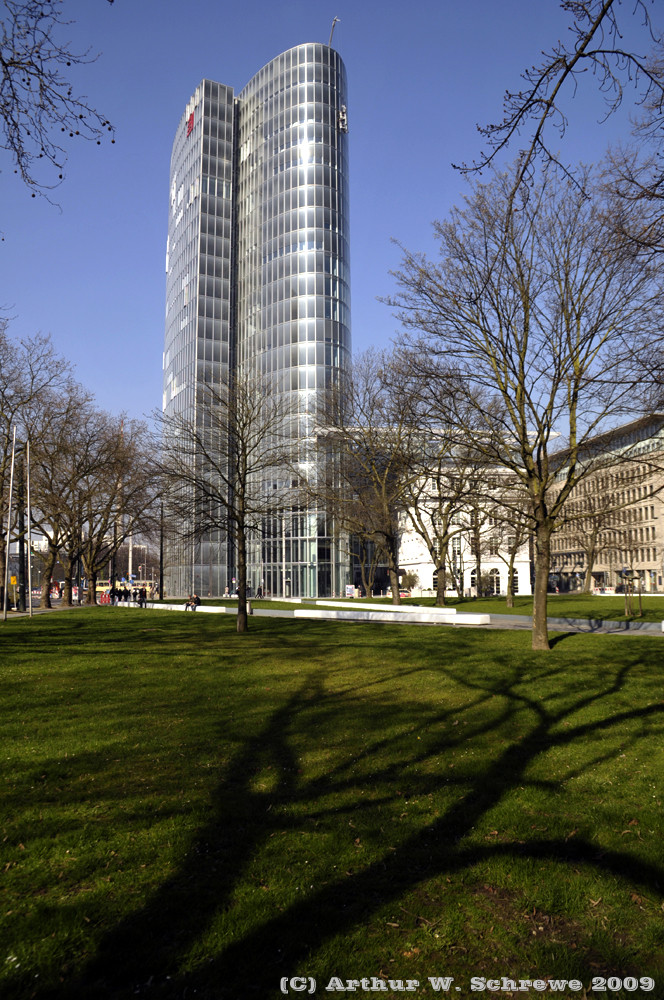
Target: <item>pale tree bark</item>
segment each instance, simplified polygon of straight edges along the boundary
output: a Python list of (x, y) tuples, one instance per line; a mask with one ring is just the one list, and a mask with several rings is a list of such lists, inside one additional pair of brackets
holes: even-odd
[[(436, 566), (436, 592), (435, 607), (446, 607), (445, 594), (447, 586), (447, 546), (444, 550), (445, 561), (440, 565)], [(441, 547), (441, 555), (444, 549)]]
[(584, 593), (589, 594), (593, 592), (593, 570), (597, 555), (597, 548), (595, 543), (586, 549), (586, 567), (584, 579)]
[(516, 555), (516, 550), (511, 550), (509, 553), (509, 557), (507, 563), (508, 571), (508, 575), (506, 599), (506, 607), (512, 609), (514, 606), (514, 579)]
[(476, 489), (470, 499), (468, 512), (468, 532), (471, 542), (472, 555), (475, 561), (475, 574), (477, 597), (485, 596), (482, 580), (483, 572), (482, 568), (485, 542), (483, 531), (488, 515), (483, 508), (480, 491)]
[[(64, 577), (63, 604), (68, 607), (73, 606), (73, 582), (77, 564), (81, 554), (81, 541), (82, 531), (79, 525), (75, 524), (71, 526), (60, 550), (60, 558), (64, 571)], [(79, 593), (77, 602), (81, 603)]]

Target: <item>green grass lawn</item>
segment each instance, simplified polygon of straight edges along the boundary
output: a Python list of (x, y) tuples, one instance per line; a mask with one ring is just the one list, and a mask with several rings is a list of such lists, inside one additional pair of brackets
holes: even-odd
[[(657, 637), (558, 635), (549, 654), (530, 651), (530, 634), (254, 618), (247, 636), (236, 635), (234, 617), (114, 609), (106, 606), (9, 621), (0, 628), (0, 751), (3, 763), (0, 912), (0, 998), (127, 1000), (131, 997), (237, 1000), (281, 997), (281, 977), (311, 976), (321, 997), (331, 979), (418, 980), (415, 990), (352, 991), (343, 995), (435, 996), (427, 977), (455, 977), (448, 996), (471, 997), (470, 976), (557, 979), (627, 976), (628, 991), (587, 993), (591, 996), (664, 996), (664, 958), (662, 776), (664, 772), (663, 644)], [(584, 996), (561, 986), (557, 996)]]

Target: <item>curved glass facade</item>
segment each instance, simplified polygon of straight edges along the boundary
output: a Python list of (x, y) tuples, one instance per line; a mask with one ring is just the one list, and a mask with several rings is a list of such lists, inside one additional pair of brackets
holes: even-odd
[(238, 364), (254, 365), (259, 358), (262, 370), (276, 375), (275, 383), (281, 391), (302, 391), (328, 388), (334, 371), (343, 365), (350, 346), (347, 135), (339, 128), (339, 115), (346, 102), (345, 70), (338, 54), (324, 45), (302, 45), (279, 56), (260, 71), (240, 95), (238, 225)]
[[(164, 412), (197, 412), (196, 386), (210, 362), (222, 373), (235, 364), (240, 372), (259, 374), (274, 392), (287, 399), (293, 460), (302, 463), (317, 461), (312, 433), (327, 390), (334, 385), (350, 357), (350, 288), (346, 74), (340, 56), (325, 44), (302, 44), (282, 54), (263, 67), (235, 99), (230, 88), (204, 80), (185, 109), (176, 137), (171, 168), (171, 222), (169, 226), (166, 349), (164, 360)], [(333, 529), (323, 511), (287, 509), (266, 520), (250, 548), (250, 584), (278, 596), (321, 596), (342, 590), (348, 570), (341, 564)], [(233, 555), (221, 539), (204, 541), (198, 552), (170, 553), (168, 587), (179, 592), (220, 593), (233, 579)]]
[[(204, 384), (218, 384), (229, 372), (235, 335), (231, 318), (233, 258), (235, 97), (232, 88), (206, 80), (201, 83), (190, 99), (178, 126), (172, 152), (170, 178), (170, 202), (166, 266), (167, 272), (163, 412), (200, 424), (204, 402), (201, 398)], [(228, 584), (229, 548), (221, 532), (199, 536), (195, 542), (171, 539), (166, 546), (166, 594), (220, 594)], [(180, 525), (183, 530), (193, 532), (196, 525)]]

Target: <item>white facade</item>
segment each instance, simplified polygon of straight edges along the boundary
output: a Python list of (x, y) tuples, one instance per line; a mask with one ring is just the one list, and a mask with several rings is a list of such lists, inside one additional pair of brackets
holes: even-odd
[[(424, 539), (414, 529), (409, 519), (404, 517), (400, 543), (399, 566), (404, 573), (416, 573), (419, 581), (416, 591), (436, 591), (436, 570)], [(494, 594), (507, 595), (509, 564), (509, 552), (500, 545), (500, 540), (490, 522), (482, 529), (481, 574)], [(473, 554), (469, 531), (461, 529), (453, 538), (449, 546), (448, 594), (456, 594), (452, 570), (459, 577), (463, 596), (477, 596), (476, 560)], [(515, 582), (514, 594), (528, 595), (532, 593), (529, 547), (527, 542), (518, 549), (514, 565)]]

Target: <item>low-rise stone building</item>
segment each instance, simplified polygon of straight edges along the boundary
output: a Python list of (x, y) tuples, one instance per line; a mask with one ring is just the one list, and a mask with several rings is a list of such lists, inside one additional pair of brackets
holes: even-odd
[(629, 578), (644, 592), (661, 592), (664, 588), (664, 414), (654, 414), (622, 426), (595, 439), (590, 459), (595, 467), (572, 495), (566, 511), (566, 518), (552, 538), (552, 585), (561, 590), (589, 589), (612, 592), (623, 588)]

